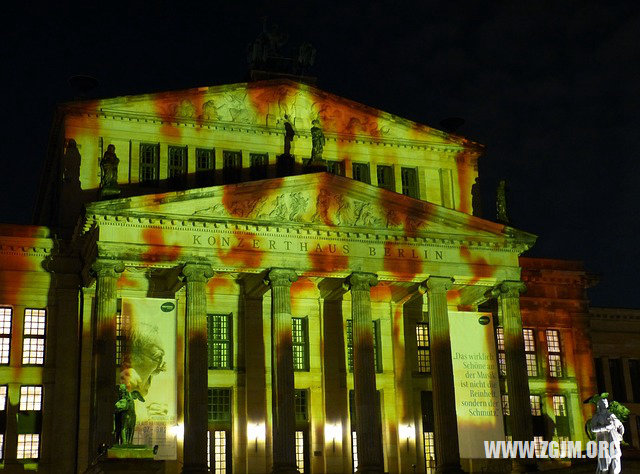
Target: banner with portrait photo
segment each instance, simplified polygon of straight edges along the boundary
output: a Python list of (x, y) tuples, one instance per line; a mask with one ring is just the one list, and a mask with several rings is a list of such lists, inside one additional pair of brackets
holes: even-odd
[(117, 336), (121, 357), (121, 363), (119, 369), (119, 383), (125, 384), (129, 393), (137, 392), (143, 401), (136, 399), (135, 403), (136, 417), (136, 425), (133, 443), (152, 447), (158, 444), (158, 451), (154, 459), (163, 460), (175, 460), (177, 456), (177, 444), (173, 428), (176, 424), (177, 416), (176, 343), (176, 300), (149, 298), (122, 298), (121, 319)]

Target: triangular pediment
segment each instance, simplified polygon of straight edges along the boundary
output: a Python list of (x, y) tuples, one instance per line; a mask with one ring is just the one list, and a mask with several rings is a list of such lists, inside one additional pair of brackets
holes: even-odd
[(200, 222), (231, 222), (303, 229), (308, 232), (314, 229), (326, 231), (369, 233), (373, 235), (385, 234), (401, 238), (449, 239), (459, 241), (483, 241), (497, 244), (509, 242), (533, 243), (534, 236), (505, 226), (347, 178), (325, 173), (309, 174), (198, 189), (97, 202), (87, 206), (87, 215), (109, 215), (121, 218), (148, 218)]
[(448, 146), (480, 149), (481, 146), (468, 140), (326, 92), (306, 84), (279, 79), (273, 80), (189, 89), (189, 90), (120, 97), (95, 101), (79, 102), (67, 104), (68, 109), (91, 109), (91, 113), (100, 113), (172, 122), (192, 123), (198, 125), (217, 124), (233, 124), (241, 126), (282, 129), (286, 114), (299, 134), (306, 134), (312, 126), (312, 121), (317, 119), (325, 134), (356, 139), (389, 140), (427, 143), (434, 146)]

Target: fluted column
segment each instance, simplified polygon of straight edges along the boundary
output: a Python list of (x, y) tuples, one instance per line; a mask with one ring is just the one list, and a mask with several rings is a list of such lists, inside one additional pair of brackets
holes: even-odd
[(291, 298), (290, 293), (291, 283), (297, 280), (297, 276), (294, 270), (277, 268), (269, 271), (267, 281), (271, 288), (272, 326), (272, 368), (273, 432), (273, 473), (297, 473), (295, 450), (295, 427), (294, 382), (292, 340), (292, 329)]
[(347, 282), (351, 292), (352, 332), (354, 368), (353, 366), (356, 413), (356, 427), (358, 450), (358, 473), (382, 473), (384, 467), (380, 418), (378, 411), (376, 387), (376, 379), (374, 353), (373, 328), (371, 312), (370, 288), (378, 283), (377, 276), (370, 273), (353, 273), (348, 277)]
[(454, 281), (451, 277), (432, 276), (425, 281), (424, 286), (427, 292), (430, 345), (431, 353), (431, 372), (433, 391), (433, 401), (435, 432), (436, 472), (447, 473), (461, 472), (455, 399), (455, 392), (447, 301), (447, 291)]
[[(523, 331), (519, 295), (527, 288), (522, 281), (505, 281), (493, 288), (492, 295), (497, 297), (501, 312), (501, 318), (504, 334), (506, 369), (506, 378), (510, 411), (510, 419), (512, 436), (514, 441), (533, 441), (533, 434), (530, 403), (530, 395), (526, 365)], [(514, 469), (519, 471), (532, 470), (532, 463), (524, 461), (514, 463)]]
[(207, 357), (206, 282), (213, 276), (213, 272), (209, 265), (195, 263), (188, 263), (183, 267), (182, 276), (186, 286), (185, 359), (184, 426), (183, 473), (207, 473), (207, 391), (208, 387), (207, 376), (208, 372)]
[(116, 400), (116, 332), (117, 298), (117, 281), (120, 273), (124, 271), (124, 266), (122, 262), (110, 260), (98, 260), (93, 265), (91, 270), (96, 279), (95, 308), (96, 317), (94, 355), (94, 367), (95, 395), (93, 419), (94, 423), (91, 458), (95, 455), (103, 444), (109, 446), (113, 445), (113, 410)]

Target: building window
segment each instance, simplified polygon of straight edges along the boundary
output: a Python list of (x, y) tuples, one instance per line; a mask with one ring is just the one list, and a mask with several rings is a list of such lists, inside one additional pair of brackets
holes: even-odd
[[(227, 464), (228, 460), (227, 451), (227, 432), (224, 430), (213, 430), (213, 441), (211, 438), (211, 431), (207, 431), (207, 466), (211, 472), (214, 472), (220, 474), (225, 474), (227, 472)], [(213, 450), (213, 469), (211, 465), (211, 453)]]
[(20, 386), (20, 411), (41, 411), (42, 407), (42, 386)]
[(428, 323), (417, 323), (416, 327), (417, 349), (418, 373), (430, 373), (431, 370), (430, 359), (429, 336)]
[(541, 397), (538, 395), (530, 395), (530, 399), (531, 411), (532, 416), (542, 416)]
[(502, 406), (502, 410), (503, 416), (509, 416), (510, 414), (510, 408), (508, 394), (502, 394), (501, 397)]
[(25, 309), (25, 315), (23, 329), (23, 348), (22, 365), (44, 365), (45, 336), (46, 318), (46, 310), (42, 309), (28, 309)]
[(168, 151), (168, 178), (176, 180), (181, 180), (186, 176), (187, 172), (188, 152), (186, 147), (169, 146)]
[(352, 461), (353, 473), (357, 472), (358, 468), (358, 464), (357, 433), (353, 426), (352, 428)]
[(12, 312), (12, 308), (6, 307), (0, 307), (0, 364), (4, 365), (9, 364), (10, 357), (11, 335)]
[(214, 180), (215, 160), (215, 149), (206, 149), (196, 148), (196, 183), (200, 186), (212, 185)]
[(118, 307), (116, 315), (116, 363), (118, 366), (122, 366), (123, 358), (127, 350), (126, 344), (127, 342), (127, 333), (130, 327), (130, 319), (128, 315), (123, 315), (121, 308), (121, 301), (119, 298), (118, 303)]
[(3, 385), (1, 386), (0, 387), (0, 411), (4, 411), (6, 410), (7, 402), (7, 393), (8, 388), (7, 385)]
[(140, 144), (140, 156), (139, 179), (140, 183), (144, 183), (153, 184), (157, 182), (159, 178), (159, 156), (160, 148), (159, 144)]
[(242, 152), (238, 151), (225, 151), (223, 153), (223, 179), (225, 184), (236, 183), (241, 180), (242, 160)]
[(293, 362), (294, 370), (299, 371), (305, 371), (309, 370), (308, 365), (308, 335), (307, 318), (292, 318), (292, 338)]
[(225, 388), (208, 388), (208, 420), (215, 422), (227, 422), (231, 421), (231, 389)]
[(339, 161), (334, 161), (328, 160), (327, 163), (327, 171), (330, 173), (341, 176), (344, 176), (344, 170), (341, 162)]
[(532, 377), (536, 377), (538, 375), (537, 362), (535, 350), (535, 344), (534, 329), (523, 329), (524, 342), (526, 363), (527, 371), (528, 376)]
[(549, 375), (552, 377), (563, 377), (561, 354), (559, 330), (546, 330), (546, 336), (548, 352), (549, 366)]
[(302, 474), (306, 471), (304, 469), (305, 465), (305, 439), (303, 431), (295, 431), (295, 443), (296, 463), (299, 474)]
[(432, 474), (436, 472), (435, 445), (434, 436), (434, 432), (424, 432), (424, 445), (425, 467), (425, 473)]
[(393, 167), (386, 165), (377, 165), (377, 172), (378, 186), (391, 191), (395, 191), (394, 180)]
[(496, 327), (496, 343), (498, 354), (498, 361), (499, 375), (503, 377), (506, 376), (506, 355), (505, 351), (504, 330), (502, 327)]
[(297, 423), (304, 423), (308, 422), (307, 397), (308, 392), (304, 389), (295, 389), (295, 418)]
[(268, 154), (258, 154), (250, 153), (250, 175), (252, 180), (258, 180), (267, 178)]
[(208, 365), (209, 369), (231, 369), (231, 350), (232, 346), (231, 342), (231, 315), (221, 314), (209, 314), (207, 317), (208, 343)]
[(369, 164), (365, 163), (353, 163), (352, 167), (353, 175), (353, 179), (369, 184), (370, 184), (370, 175)]
[(554, 414), (557, 416), (567, 416), (566, 403), (565, 396), (561, 395), (554, 395), (552, 399), (553, 403)]
[(18, 434), (17, 453), (17, 459), (39, 459), (39, 434)]
[[(382, 372), (382, 365), (379, 356), (380, 356), (379, 349), (379, 321), (374, 319), (372, 326), (374, 361), (376, 372)], [(353, 373), (354, 361), (352, 320), (348, 319), (347, 322), (347, 354), (349, 371)]]
[(415, 168), (406, 168), (402, 167), (401, 170), (402, 194), (406, 195), (413, 198), (418, 198), (418, 191), (417, 172)]
[(434, 433), (434, 420), (433, 399), (432, 392), (428, 391), (421, 391), (421, 398), (422, 427), (423, 435), (425, 470), (428, 473), (434, 473), (436, 466), (435, 444)]

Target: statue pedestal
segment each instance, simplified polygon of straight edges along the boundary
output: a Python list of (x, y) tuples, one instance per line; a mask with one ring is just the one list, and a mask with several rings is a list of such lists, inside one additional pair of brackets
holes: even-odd
[(120, 188), (114, 187), (105, 187), (100, 189), (100, 198), (102, 199), (106, 199), (119, 196), (121, 192)]
[(154, 460), (154, 449), (144, 445), (119, 445), (108, 449), (106, 455), (102, 457), (92, 466), (87, 469), (86, 474), (129, 474), (133, 473), (148, 474), (160, 474), (164, 473), (164, 462)]

